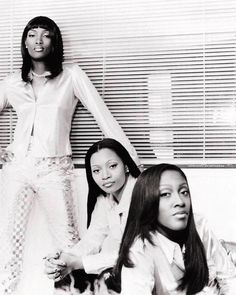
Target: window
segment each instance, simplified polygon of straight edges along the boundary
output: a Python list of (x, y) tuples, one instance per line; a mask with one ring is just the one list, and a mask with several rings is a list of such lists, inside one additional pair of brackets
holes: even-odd
[[(65, 50), (65, 62), (77, 62), (86, 72), (107, 104), (114, 116), (123, 128), (138, 152), (144, 164), (152, 164), (158, 161), (166, 161), (184, 165), (225, 165), (235, 163), (236, 141), (236, 67), (236, 2), (229, 0), (222, 1), (216, 0), (168, 0), (111, 0), (73, 0), (63, 1), (43, 0), (37, 3), (27, 0), (11, 1), (2, 0), (0, 4), (1, 14), (0, 27), (2, 39), (0, 47), (0, 78), (20, 67), (21, 61), (19, 44), (22, 31), (27, 21), (37, 15), (47, 15), (56, 21), (62, 30)], [(102, 136), (92, 117), (79, 103), (74, 116), (71, 135), (74, 163), (83, 163), (84, 155), (88, 147)], [(15, 113), (10, 109), (0, 114), (0, 144), (5, 147), (12, 139), (16, 118)]]

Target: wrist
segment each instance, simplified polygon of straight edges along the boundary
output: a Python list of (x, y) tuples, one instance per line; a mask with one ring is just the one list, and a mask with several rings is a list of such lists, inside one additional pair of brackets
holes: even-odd
[(71, 262), (71, 265), (70, 266), (72, 271), (80, 269), (81, 269), (85, 268), (83, 266), (82, 257), (80, 256), (74, 256)]

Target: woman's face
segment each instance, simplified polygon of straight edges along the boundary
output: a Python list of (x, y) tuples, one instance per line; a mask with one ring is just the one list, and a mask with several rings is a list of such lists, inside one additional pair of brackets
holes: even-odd
[[(158, 222), (169, 229), (177, 231), (185, 229), (187, 225), (191, 204), (190, 196), (189, 191), (188, 185), (184, 177), (177, 171), (171, 170), (167, 170), (162, 173), (160, 180), (160, 185), (159, 189), (160, 191), (160, 196), (159, 211)], [(162, 229), (159, 231), (165, 235), (162, 231)]]
[(39, 27), (35, 28), (28, 31), (27, 36), (25, 42), (25, 44), (28, 49), (29, 54), (33, 60), (38, 61), (43, 60), (50, 54), (52, 47), (52, 45), (51, 36), (49, 31)]
[(120, 192), (124, 186), (126, 182), (125, 166), (120, 157), (112, 150), (108, 148), (103, 148), (97, 152), (92, 155), (90, 161), (92, 174), (93, 178), (96, 183), (101, 189), (107, 193), (111, 193), (116, 197), (118, 197)]

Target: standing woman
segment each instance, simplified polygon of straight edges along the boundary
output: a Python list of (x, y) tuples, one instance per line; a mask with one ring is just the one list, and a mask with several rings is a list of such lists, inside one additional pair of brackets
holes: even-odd
[[(69, 138), (72, 118), (78, 100), (92, 113), (105, 136), (115, 137), (127, 147), (133, 157), (138, 161), (136, 153), (122, 130), (109, 111), (85, 73), (75, 64), (63, 65), (63, 43), (60, 30), (54, 21), (45, 16), (39, 16), (30, 20), (22, 33), (21, 49), (23, 61), (22, 68), (4, 79), (1, 84), (0, 95), (0, 110), (9, 105), (16, 111), (18, 119), (13, 141), (5, 150), (0, 150), (0, 157), (3, 164), (3, 185), (1, 189), (3, 230), (1, 241), (3, 249), (0, 262), (0, 294), (11, 294), (16, 291), (20, 280), (23, 266), (25, 241), (27, 237), (27, 225), (34, 201), (38, 202), (45, 217), (56, 248), (68, 249), (74, 246), (79, 240), (79, 236), (74, 208), (72, 189), (73, 171), (73, 165), (71, 157), (72, 152)], [(37, 285), (38, 294), (53, 294), (50, 292), (40, 291), (40, 279)]]
[(121, 295), (149, 295), (153, 294), (164, 295), (170, 294), (183, 295), (203, 294), (210, 295), (234, 295), (236, 291), (236, 269), (227, 253), (210, 229), (205, 219), (199, 215), (193, 214), (190, 193), (186, 176), (179, 167), (169, 164), (161, 164), (149, 168), (140, 175), (134, 187), (126, 228), (122, 240), (118, 261), (116, 267), (116, 273), (121, 273)]

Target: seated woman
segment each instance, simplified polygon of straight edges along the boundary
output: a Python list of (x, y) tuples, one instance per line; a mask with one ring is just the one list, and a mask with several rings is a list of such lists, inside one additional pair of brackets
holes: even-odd
[(189, 188), (186, 176), (179, 167), (169, 164), (161, 164), (149, 168), (140, 175), (134, 187), (126, 228), (122, 240), (119, 256), (115, 270), (117, 277), (121, 272), (121, 294), (125, 295), (176, 294), (182, 295), (203, 294), (213, 294), (236, 295), (236, 269), (225, 250), (209, 228), (205, 219), (193, 213)]
[(88, 230), (76, 246), (71, 249), (70, 253), (60, 252), (48, 256), (46, 260), (46, 275), (57, 282), (61, 280), (68, 274), (75, 270), (84, 270), (75, 272), (74, 273), (77, 287), (82, 293), (86, 287), (85, 281), (92, 281), (97, 276), (89, 277), (84, 273), (97, 275), (105, 270), (114, 266), (117, 258), (122, 236), (126, 223), (133, 188), (140, 171), (125, 148), (120, 143), (115, 140), (110, 138), (106, 138), (93, 144), (88, 151), (85, 158), (85, 164), (87, 180), (89, 189), (87, 202), (88, 218)]

